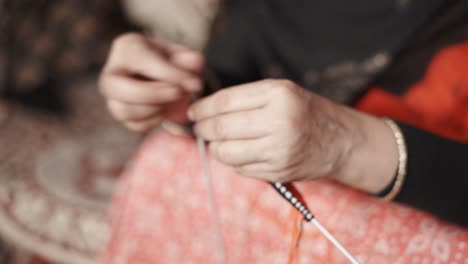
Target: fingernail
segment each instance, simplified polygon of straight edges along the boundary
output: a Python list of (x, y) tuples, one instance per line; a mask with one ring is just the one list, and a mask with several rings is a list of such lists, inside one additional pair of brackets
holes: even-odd
[(190, 78), (192, 79), (184, 80), (182, 83), (182, 84), (187, 90), (195, 92), (201, 90), (202, 86), (202, 82), (201, 81), (199, 78)]

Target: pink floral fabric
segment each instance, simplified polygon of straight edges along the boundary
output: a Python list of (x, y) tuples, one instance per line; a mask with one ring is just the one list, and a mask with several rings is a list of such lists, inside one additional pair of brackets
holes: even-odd
[[(102, 262), (111, 264), (176, 263), (216, 263), (216, 253), (219, 247), (215, 243), (213, 227), (209, 209), (207, 190), (202, 174), (202, 166), (196, 145), (193, 139), (173, 135), (159, 130), (146, 141), (121, 180), (115, 195), (111, 217), (112, 225), (112, 236)], [(295, 185), (309, 207), (323, 225), (327, 227), (361, 263), (457, 263), (468, 264), (468, 230), (439, 220), (427, 214), (401, 205), (382, 202), (367, 195), (329, 182), (302, 182)], [(211, 166), (224, 243), (226, 247), (227, 263), (347, 263), (346, 259), (327, 241), (311, 223), (299, 223), (296, 212), (269, 184), (237, 175), (233, 170), (212, 160)], [(298, 225), (301, 229), (298, 238), (293, 234)]]

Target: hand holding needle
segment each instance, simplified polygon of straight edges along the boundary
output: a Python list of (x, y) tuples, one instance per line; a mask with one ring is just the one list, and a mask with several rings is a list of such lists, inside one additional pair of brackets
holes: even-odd
[[(286, 186), (279, 182), (271, 183), (271, 184), (276, 191), (284, 198), (296, 209), (302, 214), (307, 222), (312, 222), (327, 239), (353, 264), (358, 264), (358, 262), (349, 252), (346, 248), (342, 246), (336, 238), (315, 218), (309, 210)], [(220, 83), (216, 76), (211, 70), (205, 69), (205, 79), (208, 85), (212, 92), (220, 89)], [(206, 159), (206, 157), (201, 151), (202, 158)], [(192, 99), (196, 99), (196, 95), (192, 95)], [(201, 140), (198, 137), (197, 141)]]

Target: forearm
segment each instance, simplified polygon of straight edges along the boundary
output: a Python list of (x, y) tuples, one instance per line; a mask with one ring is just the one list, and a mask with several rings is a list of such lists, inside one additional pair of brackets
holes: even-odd
[[(449, 221), (463, 225), (468, 226), (468, 165), (468, 145), (445, 139), (399, 122), (398, 124), (405, 138), (408, 156), (407, 165), (407, 173), (401, 189), (395, 200), (423, 210)], [(392, 183), (397, 171), (399, 154), (396, 139), (391, 128), (380, 119), (351, 109), (347, 108), (343, 115), (349, 125), (356, 132), (350, 133), (350, 139), (355, 142), (353, 148), (347, 153), (347, 160), (339, 175), (333, 176), (336, 180), (346, 185), (371, 193), (378, 193)]]

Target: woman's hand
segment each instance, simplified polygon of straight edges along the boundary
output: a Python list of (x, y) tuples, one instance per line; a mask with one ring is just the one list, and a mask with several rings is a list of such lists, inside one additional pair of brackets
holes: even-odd
[(142, 35), (134, 33), (127, 33), (117, 38), (113, 43), (108, 60), (101, 74), (99, 82), (100, 91), (104, 96), (111, 114), (129, 128), (136, 131), (146, 131), (160, 124), (163, 119), (171, 119), (178, 122), (187, 122), (186, 111), (190, 102), (190, 93), (201, 91), (202, 87), (201, 73), (204, 66), (204, 58), (200, 53), (176, 44), (150, 39)]
[(190, 119), (196, 122), (195, 133), (210, 142), (211, 153), (220, 161), (235, 168), (241, 175), (257, 178), (273, 182), (280, 182), (331, 177), (350, 185), (368, 191), (379, 191), (389, 182), (396, 169), (398, 156), (396, 144), (391, 130), (381, 120), (339, 105), (305, 90), (288, 80), (264, 80), (222, 90), (211, 96), (200, 100), (192, 105), (188, 112)]

